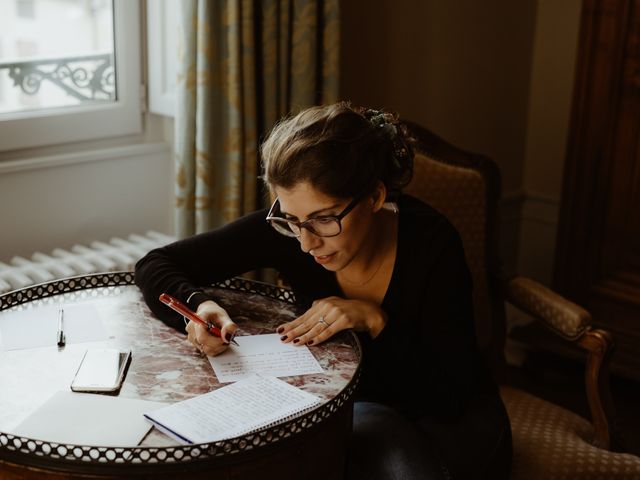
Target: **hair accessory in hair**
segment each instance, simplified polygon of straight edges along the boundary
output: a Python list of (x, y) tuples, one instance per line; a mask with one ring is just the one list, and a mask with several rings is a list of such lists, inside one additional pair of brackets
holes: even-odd
[(382, 126), (391, 123), (395, 120), (393, 115), (390, 113), (377, 110), (368, 109), (365, 113), (371, 123), (375, 126)]
[(392, 142), (394, 146), (394, 153), (393, 158), (395, 166), (399, 168), (401, 167), (401, 163), (400, 159), (408, 155), (408, 150), (404, 141), (398, 134), (398, 129), (396, 125), (398, 121), (397, 117), (392, 113), (371, 109), (367, 109), (365, 112), (365, 116), (374, 127), (381, 128)]
[(369, 122), (375, 127), (379, 127), (384, 129), (389, 135), (392, 140), (397, 134), (397, 130), (395, 126), (397, 120), (394, 115), (390, 113), (377, 110), (370, 110), (365, 111), (365, 114), (368, 118)]

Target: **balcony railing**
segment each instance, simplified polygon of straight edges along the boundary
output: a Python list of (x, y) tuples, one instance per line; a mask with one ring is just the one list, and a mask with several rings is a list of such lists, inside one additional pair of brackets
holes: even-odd
[(26, 95), (37, 95), (43, 82), (50, 82), (64, 91), (69, 95), (81, 101), (112, 101), (116, 99), (115, 76), (112, 53), (100, 53), (90, 55), (5, 62), (0, 61), (0, 72), (4, 69), (8, 70), (8, 75), (14, 82), (14, 86), (20, 88)]

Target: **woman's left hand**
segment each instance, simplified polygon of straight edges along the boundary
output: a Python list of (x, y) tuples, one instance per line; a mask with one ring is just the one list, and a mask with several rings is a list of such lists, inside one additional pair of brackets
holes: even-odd
[(341, 298), (336, 296), (317, 300), (313, 303), (311, 308), (298, 318), (292, 321), (279, 326), (276, 331), (282, 336), (282, 341), (286, 343), (292, 342), (297, 345), (318, 345), (340, 331), (347, 329), (353, 329), (357, 331), (368, 331), (374, 339), (382, 331), (386, 322), (386, 315), (379, 306), (367, 301)]

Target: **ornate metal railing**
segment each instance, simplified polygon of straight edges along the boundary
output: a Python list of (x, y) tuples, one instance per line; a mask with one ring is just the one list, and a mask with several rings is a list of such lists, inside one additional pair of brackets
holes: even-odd
[(8, 70), (8, 75), (14, 82), (14, 86), (19, 87), (25, 94), (32, 95), (37, 94), (44, 80), (50, 82), (80, 101), (113, 101), (116, 97), (114, 62), (113, 53), (101, 53), (89, 55), (5, 62), (0, 61), (0, 72), (4, 69)]

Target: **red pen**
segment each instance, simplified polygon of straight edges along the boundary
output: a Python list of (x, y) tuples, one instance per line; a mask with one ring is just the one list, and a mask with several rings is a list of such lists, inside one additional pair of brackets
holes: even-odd
[[(177, 299), (166, 293), (162, 293), (159, 298), (160, 301), (190, 320), (199, 323), (205, 327), (209, 333), (221, 338), (221, 330), (211, 322), (206, 321), (200, 317), (198, 315)], [(238, 344), (234, 339), (235, 334), (233, 334), (229, 342), (237, 346)]]

